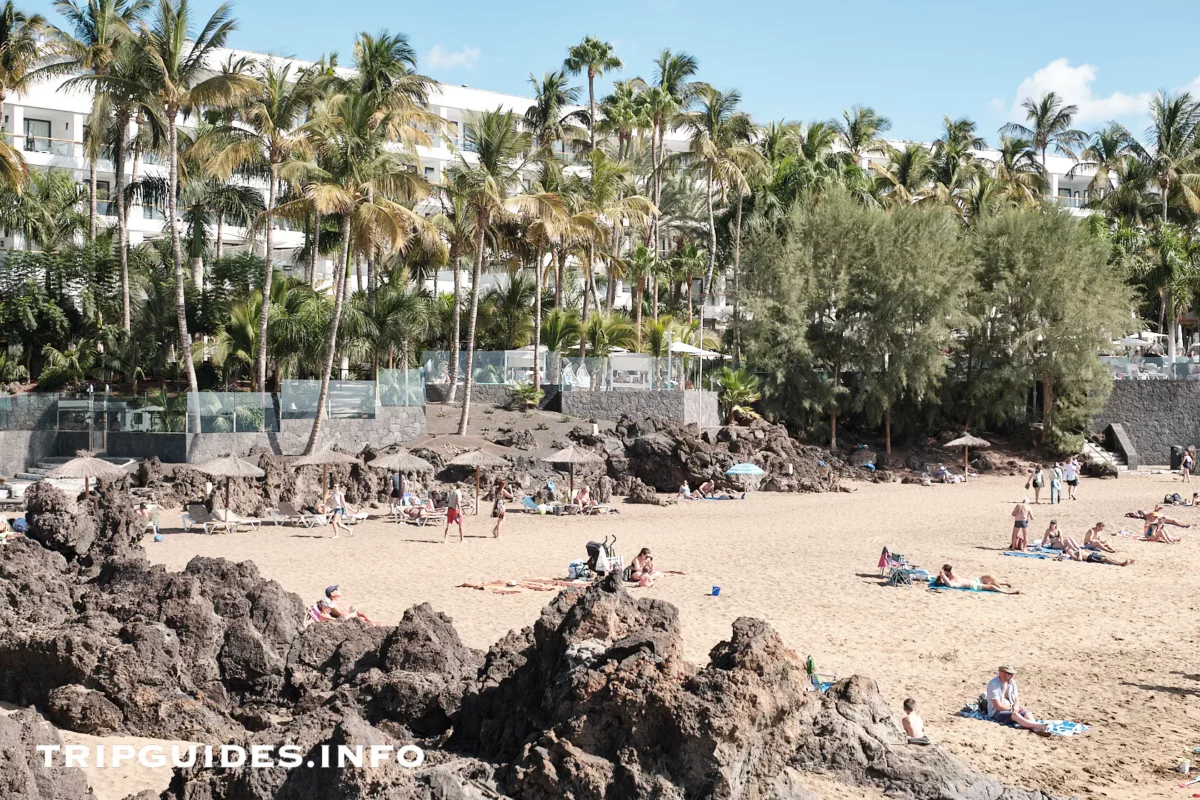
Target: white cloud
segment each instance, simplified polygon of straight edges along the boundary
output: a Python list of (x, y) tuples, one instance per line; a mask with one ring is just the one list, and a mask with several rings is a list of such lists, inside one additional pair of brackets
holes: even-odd
[(427, 68), (434, 70), (440, 69), (444, 70), (459, 69), (470, 70), (477, 64), (481, 55), (481, 48), (465, 46), (459, 50), (451, 52), (446, 50), (440, 43), (434, 45), (423, 61)]
[[(1148, 91), (1129, 94), (1117, 90), (1108, 96), (1095, 96), (1092, 88), (1099, 69), (1091, 64), (1072, 66), (1066, 58), (1060, 58), (1053, 61), (1022, 81), (1018, 87), (1010, 111), (1011, 119), (1024, 120), (1027, 114), (1020, 104), (1027, 98), (1039, 98), (1049, 91), (1054, 91), (1067, 103), (1079, 106), (1075, 119), (1076, 123), (1095, 123), (1113, 119), (1144, 115), (1153, 93)], [(1194, 83), (1200, 83), (1199, 77)]]
[(989, 104), (994, 111), (1003, 112), (1007, 104), (1005, 100), (1001, 98), (993, 98)]

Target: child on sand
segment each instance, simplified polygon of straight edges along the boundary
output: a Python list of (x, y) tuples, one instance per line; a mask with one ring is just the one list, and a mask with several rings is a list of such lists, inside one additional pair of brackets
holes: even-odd
[(924, 734), (922, 718), (916, 712), (916, 699), (908, 698), (902, 703), (905, 714), (901, 721), (909, 744), (918, 745), (931, 745), (930, 739)]

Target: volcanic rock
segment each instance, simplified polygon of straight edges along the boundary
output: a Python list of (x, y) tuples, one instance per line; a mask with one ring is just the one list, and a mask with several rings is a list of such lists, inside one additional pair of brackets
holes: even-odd
[(62, 745), (57, 731), (33, 710), (24, 709), (7, 716), (0, 716), (0, 792), (4, 797), (25, 800), (95, 800), (95, 796), (88, 786), (81, 770), (62, 766), (61, 750), (51, 767), (46, 768), (43, 754), (35, 748), (39, 745)]

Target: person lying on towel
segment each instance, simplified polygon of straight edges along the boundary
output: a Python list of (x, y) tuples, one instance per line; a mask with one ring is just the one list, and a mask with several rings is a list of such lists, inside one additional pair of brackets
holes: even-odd
[(944, 564), (940, 572), (931, 583), (931, 586), (936, 587), (940, 586), (948, 588), (996, 592), (1006, 594), (1020, 594), (1019, 590), (1013, 589), (1011, 584), (998, 581), (991, 576), (986, 575), (976, 578), (957, 577), (953, 572), (952, 565)]

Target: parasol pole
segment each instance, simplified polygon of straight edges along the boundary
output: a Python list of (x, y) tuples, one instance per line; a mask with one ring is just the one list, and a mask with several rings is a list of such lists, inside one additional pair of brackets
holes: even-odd
[(574, 502), (574, 463), (569, 463), (570, 485), (570, 495), (567, 502)]
[(475, 499), (475, 515), (479, 515), (480, 476), (481, 467), (476, 466), (476, 476)]
[(230, 509), (230, 490), (231, 476), (226, 476), (225, 499), (225, 519), (227, 523), (229, 522), (231, 510)]
[(969, 446), (964, 444), (964, 479), (965, 481), (969, 474)]
[(328, 465), (323, 463), (322, 468), (322, 506), (327, 505), (328, 486), (327, 475)]

